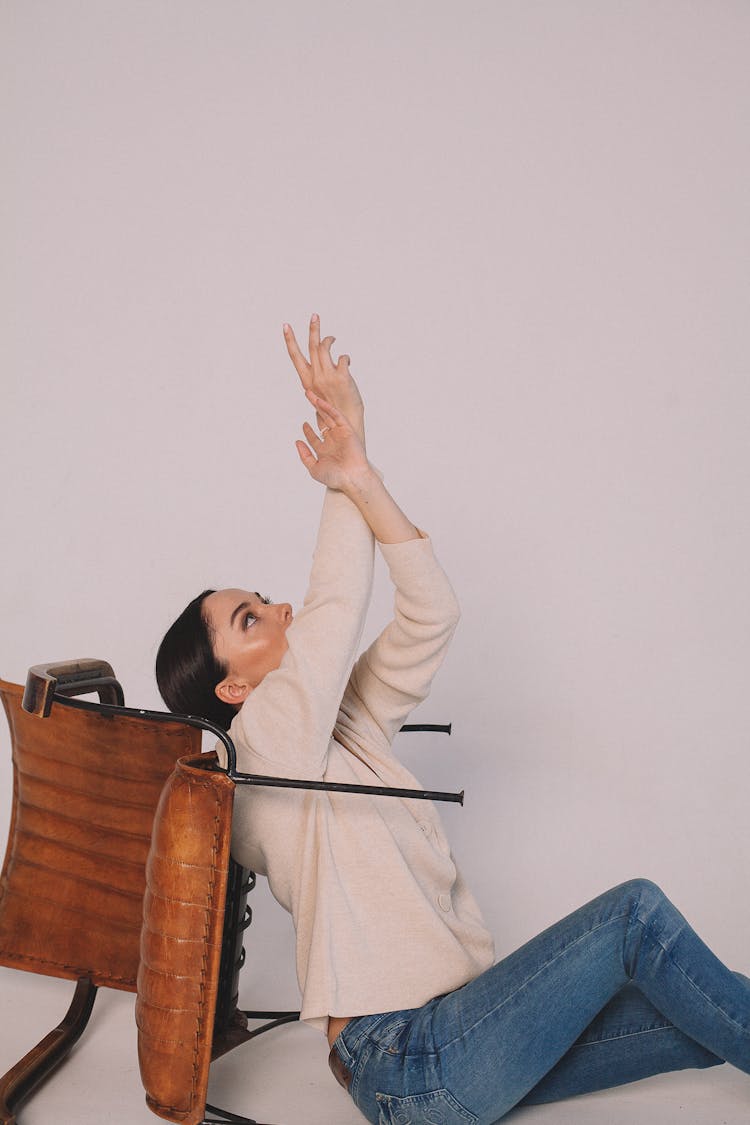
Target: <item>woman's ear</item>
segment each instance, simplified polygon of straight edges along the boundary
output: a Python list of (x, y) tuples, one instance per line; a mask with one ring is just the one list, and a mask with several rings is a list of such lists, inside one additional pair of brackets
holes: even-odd
[(214, 690), (216, 695), (221, 701), (234, 706), (239, 706), (249, 696), (253, 689), (251, 685), (245, 680), (232, 677), (228, 677), (217, 684)]

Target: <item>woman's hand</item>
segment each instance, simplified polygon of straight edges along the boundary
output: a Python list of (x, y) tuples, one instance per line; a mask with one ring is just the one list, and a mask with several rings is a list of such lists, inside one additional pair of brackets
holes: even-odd
[[(340, 356), (338, 362), (334, 364), (329, 351), (336, 337), (328, 336), (321, 341), (319, 319), (314, 313), (310, 323), (309, 338), (310, 363), (305, 357), (298, 345), (290, 325), (285, 325), (284, 334), (289, 354), (305, 391), (312, 391), (342, 413), (363, 445), (365, 440), (364, 427), (364, 405), (356, 384), (349, 371), (350, 357), (345, 354)], [(319, 428), (325, 424), (319, 415), (317, 421)]]
[(361, 440), (344, 414), (334, 405), (308, 389), (306, 396), (315, 409), (320, 431), (319, 436), (306, 421), (303, 426), (303, 431), (308, 444), (300, 440), (296, 441), (297, 453), (313, 479), (328, 487), (348, 494), (362, 482), (372, 472)]
[(332, 404), (308, 390), (306, 396), (316, 410), (321, 433), (317, 434), (307, 422), (303, 427), (308, 444), (297, 440), (296, 445), (300, 458), (312, 477), (329, 488), (341, 491), (353, 501), (376, 538), (383, 543), (398, 543), (422, 537), (420, 531), (412, 524), (387, 491), (380, 477), (369, 464), (363, 445), (344, 414)]

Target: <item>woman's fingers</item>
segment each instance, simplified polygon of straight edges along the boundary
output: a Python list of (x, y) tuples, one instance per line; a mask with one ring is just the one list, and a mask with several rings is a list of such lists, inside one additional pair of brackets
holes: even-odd
[(306, 396), (311, 403), (315, 408), (318, 415), (323, 419), (324, 423), (330, 427), (334, 425), (347, 425), (346, 417), (332, 404), (315, 393), (311, 390), (306, 390)]
[(311, 320), (310, 331), (310, 356), (313, 375), (313, 385), (316, 381), (324, 386), (329, 378), (337, 372), (330, 353), (331, 346), (335, 340), (335, 336), (328, 336), (320, 341), (320, 324), (319, 320)]
[(298, 370), (303, 367), (307, 371), (318, 362), (323, 363), (327, 359), (331, 367), (335, 369), (342, 360), (348, 365), (351, 361), (349, 355), (342, 355), (335, 364), (331, 356), (331, 348), (337, 337), (330, 335), (320, 340), (320, 321), (311, 319), (309, 333), (310, 362), (305, 358), (298, 345), (291, 325), (284, 323), (283, 332), (289, 353)]
[(284, 324), (284, 336), (289, 354), (305, 388), (311, 385), (315, 374), (320, 374), (322, 367), (327, 363), (335, 369), (330, 353), (331, 346), (335, 340), (335, 336), (328, 336), (321, 342), (320, 337), (320, 320), (311, 318), (309, 330), (309, 342), (310, 362), (306, 359), (297, 342), (293, 330), (289, 324)]
[(312, 314), (310, 322), (309, 335), (310, 362), (314, 365), (317, 358), (317, 352), (320, 342), (320, 328), (319, 319), (316, 314)]
[[(361, 419), (363, 406), (361, 396), (349, 371), (350, 356), (344, 353), (335, 364), (330, 352), (337, 337), (330, 335), (320, 339), (320, 319), (313, 314), (309, 327), (310, 361), (303, 355), (290, 324), (284, 324), (284, 335), (288, 351), (300, 379), (304, 391), (322, 392), (326, 397), (322, 401), (329, 415), (340, 407), (346, 412), (339, 416), (332, 414), (337, 423), (342, 419), (348, 422), (364, 441)], [(327, 422), (318, 414), (317, 421), (318, 427), (333, 424), (329, 418)]]
[(328, 373), (335, 376), (337, 373), (337, 367), (332, 358), (331, 353), (331, 348), (336, 338), (333, 336), (327, 336), (321, 342), (318, 349), (318, 358), (321, 370), (328, 368)]
[(314, 429), (306, 421), (303, 425), (303, 432), (309, 444), (317, 454), (322, 447), (323, 443), (322, 437), (315, 433)]
[(299, 457), (302, 462), (308, 470), (311, 470), (317, 462), (312, 452), (306, 444), (302, 440), (297, 440), (295, 443)]
[(305, 357), (298, 345), (290, 324), (284, 326), (284, 335), (288, 351), (297, 372), (304, 388), (307, 389), (312, 385), (313, 373), (312, 367)]
[(328, 403), (313, 392), (308, 390), (305, 395), (316, 410), (316, 419), (319, 429), (321, 428), (321, 423), (329, 428), (336, 424), (332, 412), (335, 408), (331, 407)]

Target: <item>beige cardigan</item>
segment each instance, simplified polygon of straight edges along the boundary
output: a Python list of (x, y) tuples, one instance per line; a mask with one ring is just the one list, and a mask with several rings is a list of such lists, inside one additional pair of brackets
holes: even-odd
[[(295, 924), (297, 974), (302, 996), (301, 1019), (326, 1032), (328, 1016), (353, 1016), (420, 1006), (435, 996), (463, 985), (494, 963), (494, 947), (478, 907), (456, 867), (435, 805), (418, 799), (237, 786), (231, 851), (239, 863), (267, 876), (274, 896), (292, 915)], [(426, 697), (460, 616), (456, 599), (426, 537), (396, 545), (379, 545), (396, 589), (394, 619), (353, 666), (371, 594), (374, 538), (354, 505), (342, 493), (326, 491), (307, 597), (286, 633), (289, 647), (279, 668), (266, 676), (242, 707), (230, 729), (237, 747), (238, 769), (247, 772), (339, 782), (423, 788), (393, 754), (390, 743), (414, 706)]]

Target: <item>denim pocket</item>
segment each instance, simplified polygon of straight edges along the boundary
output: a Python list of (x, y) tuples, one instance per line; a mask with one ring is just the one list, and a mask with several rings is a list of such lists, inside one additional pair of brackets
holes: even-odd
[(475, 1125), (479, 1118), (467, 1110), (445, 1089), (407, 1097), (398, 1097), (376, 1092), (376, 1099), (380, 1109), (379, 1125)]
[(389, 1014), (391, 1018), (384, 1020), (379, 1024), (369, 1029), (366, 1034), (368, 1039), (380, 1050), (388, 1054), (400, 1054), (405, 1029), (411, 1024), (414, 1012), (410, 1009), (403, 1012)]

